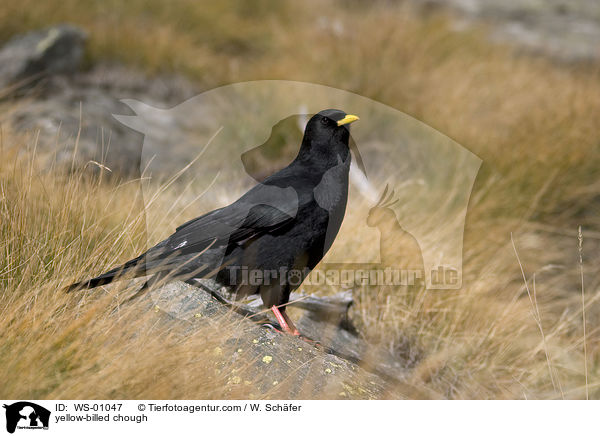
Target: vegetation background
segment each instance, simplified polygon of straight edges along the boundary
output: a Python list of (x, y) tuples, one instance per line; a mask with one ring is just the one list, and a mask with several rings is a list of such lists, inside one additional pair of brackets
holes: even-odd
[[(600, 240), (600, 61), (591, 59), (568, 62), (525, 50), (518, 45), (490, 40), (487, 25), (458, 26), (446, 9), (414, 7), (407, 2), (199, 2), (191, 0), (55, 1), (10, 0), (0, 8), (0, 43), (21, 32), (63, 22), (78, 24), (89, 33), (86, 67), (99, 63), (121, 63), (152, 76), (176, 73), (186, 76), (203, 91), (227, 83), (260, 79), (281, 79), (314, 82), (354, 92), (392, 106), (448, 135), (483, 159), (470, 202), (464, 240), (464, 287), (457, 292), (423, 292), (411, 297), (381, 288), (355, 289), (354, 318), (364, 338), (402, 354), (407, 349), (419, 356), (403, 384), (390, 384), (384, 398), (516, 399), (521, 398), (600, 398), (600, 277), (598, 273)], [(125, 310), (116, 318), (110, 315), (122, 296), (108, 289), (83, 296), (62, 294), (57, 290), (75, 279), (106, 269), (137, 254), (145, 245), (145, 217), (135, 185), (102, 174), (91, 177), (83, 169), (44, 171), (35, 148), (35, 136), (22, 134), (3, 124), (0, 141), (0, 380), (0, 398), (286, 398), (285, 388), (276, 386), (264, 395), (254, 389), (251, 380), (259, 376), (238, 363), (216, 369), (214, 350), (228, 337), (228, 326), (214, 326), (183, 341), (179, 332), (154, 329), (153, 314)], [(164, 195), (148, 213), (148, 222), (162, 218), (166, 224), (153, 238), (165, 237), (183, 217), (167, 206), (171, 199)], [(243, 374), (251, 383), (231, 383), (233, 373)], [(11, 101), (3, 101), (1, 110), (10, 110)]]

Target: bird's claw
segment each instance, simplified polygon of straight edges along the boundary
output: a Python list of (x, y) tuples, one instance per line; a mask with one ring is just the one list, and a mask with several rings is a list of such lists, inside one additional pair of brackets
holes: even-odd
[[(311, 339), (303, 335), (298, 332), (297, 334), (293, 334), (293, 336), (322, 351), (325, 350), (325, 347), (320, 341)], [(289, 334), (277, 328), (272, 324), (268, 323), (262, 323), (261, 326), (270, 330), (275, 331), (281, 334)]]
[(283, 333), (282, 331), (278, 329), (273, 325), (269, 323), (262, 323), (261, 326), (268, 329), (281, 333)]
[(324, 348), (324, 347), (320, 341), (311, 339), (307, 337), (300, 334), (297, 337), (307, 343), (316, 347), (317, 348), (321, 349)]

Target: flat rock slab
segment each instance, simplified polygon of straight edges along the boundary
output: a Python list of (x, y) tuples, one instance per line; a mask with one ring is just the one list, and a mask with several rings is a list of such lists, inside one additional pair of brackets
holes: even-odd
[[(208, 292), (199, 288), (180, 282), (172, 282), (153, 291), (143, 299), (144, 303), (161, 315), (161, 320), (166, 328), (175, 324), (184, 326), (184, 335), (193, 335), (210, 326), (220, 328), (226, 327), (223, 345), (214, 350), (221, 360), (224, 368), (242, 358), (246, 367), (251, 364), (251, 373), (260, 374), (251, 383), (263, 393), (271, 392), (275, 386), (279, 388), (283, 398), (295, 399), (326, 398), (353, 399), (375, 399), (383, 396), (389, 381), (378, 375), (364, 369), (359, 365), (341, 357), (327, 352), (311, 343), (259, 325), (224, 305)], [(240, 383), (241, 379), (231, 376), (231, 383)]]

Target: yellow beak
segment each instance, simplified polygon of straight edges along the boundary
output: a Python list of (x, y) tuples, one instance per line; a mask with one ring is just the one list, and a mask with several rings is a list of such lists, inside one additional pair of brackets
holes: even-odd
[(352, 115), (348, 114), (342, 119), (338, 121), (337, 122), (337, 126), (340, 126), (351, 123), (357, 120), (359, 120), (359, 117), (355, 115)]

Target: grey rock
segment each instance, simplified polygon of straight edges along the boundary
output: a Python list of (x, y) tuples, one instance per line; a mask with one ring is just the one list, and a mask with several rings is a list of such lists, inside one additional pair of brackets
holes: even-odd
[(181, 282), (172, 282), (153, 291), (140, 303), (162, 312), (162, 328), (167, 329), (175, 323), (183, 323), (187, 325), (186, 331), (192, 336), (208, 323), (222, 323), (225, 316), (228, 324), (235, 325), (233, 336), (229, 338), (219, 351), (223, 357), (225, 365), (239, 357), (239, 350), (250, 351), (250, 358), (244, 354), (245, 363), (255, 366), (255, 372), (261, 374), (254, 383), (259, 385), (261, 392), (268, 392), (274, 385), (284, 382), (288, 390), (286, 396), (291, 399), (330, 398), (369, 399), (381, 398), (389, 384), (389, 380), (362, 368), (358, 364), (299, 339), (288, 336), (269, 328), (265, 328), (237, 313), (221, 303), (207, 291)]
[[(39, 152), (54, 154), (55, 158), (46, 160), (49, 168), (71, 167), (74, 162), (77, 168), (85, 167), (86, 171), (135, 178), (140, 175), (140, 161), (144, 138), (143, 134), (124, 125), (114, 118), (113, 114), (135, 115), (129, 107), (120, 102), (121, 99), (143, 99), (158, 107), (176, 104), (196, 94), (198, 90), (189, 81), (178, 75), (149, 77), (140, 71), (117, 65), (99, 64), (87, 71), (80, 71), (79, 66), (84, 55), (86, 35), (82, 30), (70, 25), (60, 25), (43, 30), (35, 31), (14, 37), (0, 49), (0, 98), (10, 98), (9, 104), (3, 105), (0, 114), (0, 123), (8, 125), (17, 132), (30, 134)], [(177, 132), (178, 125), (161, 126), (165, 132)]]
[(36, 135), (38, 150), (43, 151), (55, 152), (55, 165), (59, 167), (69, 166), (75, 159), (76, 165), (96, 172), (102, 169), (113, 174), (136, 176), (139, 172), (139, 165), (143, 136), (116, 121), (111, 114), (122, 110), (120, 103), (110, 95), (93, 88), (83, 92), (72, 89), (64, 93), (52, 95), (31, 101), (17, 102), (8, 116), (8, 121), (15, 130)]
[[(301, 307), (303, 314), (297, 324), (300, 330), (309, 342), (280, 333), (274, 328), (280, 328), (275, 319), (260, 304), (260, 298), (248, 304), (237, 304), (235, 311), (227, 304), (223, 304), (224, 289), (209, 280), (202, 280), (199, 287), (180, 282), (173, 282), (152, 291), (146, 298), (148, 308), (160, 309), (164, 314), (165, 329), (172, 323), (187, 323), (189, 334), (194, 334), (204, 323), (217, 322), (227, 315), (231, 324), (242, 325), (226, 354), (235, 359), (235, 350), (252, 348), (256, 354), (257, 365), (262, 367), (260, 359), (266, 355), (272, 357), (274, 365), (269, 365), (269, 374), (263, 381), (265, 391), (272, 386), (272, 381), (288, 379), (290, 373), (299, 378), (293, 382), (300, 386), (307, 383), (306, 377), (310, 377), (310, 386), (318, 386), (326, 391), (332, 389), (339, 393), (341, 378), (347, 387), (350, 379), (353, 385), (344, 395), (355, 398), (378, 398), (382, 392), (383, 387), (401, 383), (410, 373), (410, 366), (415, 362), (409, 362), (406, 357), (398, 354), (394, 355), (387, 349), (371, 345), (348, 327), (347, 311), (352, 302), (351, 293), (343, 292), (338, 295), (320, 298), (315, 296), (295, 296), (296, 304), (292, 299), (291, 306)], [(316, 393), (302, 393), (298, 389), (298, 396), (308, 398)], [(336, 385), (327, 387), (330, 382)]]
[(19, 35), (8, 41), (0, 50), (0, 89), (13, 85), (28, 84), (46, 75), (55, 74), (73, 73), (79, 68), (84, 52), (84, 45), (86, 38), (85, 32), (71, 25), (59, 25), (43, 30), (30, 32), (23, 35)]
[[(140, 173), (140, 160), (144, 138), (143, 134), (126, 126), (115, 119), (112, 114), (133, 114), (130, 108), (119, 101), (124, 98), (143, 98), (157, 106), (175, 104), (195, 94), (197, 90), (190, 82), (180, 76), (158, 77), (149, 78), (141, 72), (118, 66), (101, 64), (88, 71), (69, 76), (52, 76), (28, 92), (28, 96), (12, 100), (9, 110), (0, 115), (0, 121), (8, 124), (17, 131), (37, 136), (37, 147), (39, 151), (56, 152), (56, 164), (70, 166), (73, 161), (73, 151), (77, 150), (75, 161), (77, 166), (84, 166), (87, 170), (97, 172), (103, 169), (109, 174), (125, 177), (138, 177)], [(167, 132), (175, 132), (179, 129), (174, 119), (172, 125), (161, 126)]]
[[(299, 330), (305, 337), (318, 342), (325, 351), (352, 362), (357, 363), (372, 372), (386, 379), (399, 381), (405, 378), (413, 367), (423, 358), (422, 352), (415, 344), (414, 338), (405, 336), (400, 346), (393, 350), (372, 344), (360, 336), (351, 319), (350, 310), (354, 302), (351, 289), (333, 295), (325, 296), (307, 295), (300, 292), (293, 293), (290, 298), (289, 307), (293, 309), (299, 309), (300, 318), (296, 323)], [(251, 296), (251, 301), (244, 304), (237, 303), (235, 307), (238, 312), (259, 322), (263, 322), (280, 328), (270, 311), (266, 311), (259, 296)], [(229, 291), (212, 280), (198, 280), (201, 287), (228, 304)]]
[(412, 3), (428, 8), (447, 8), (455, 12), (456, 22), (459, 28), (469, 25), (473, 22), (483, 22), (491, 25), (492, 38), (501, 41), (507, 41), (534, 53), (542, 53), (562, 62), (577, 62), (595, 60), (600, 57), (599, 43), (600, 37), (600, 2), (591, 0), (424, 0), (411, 0)]

